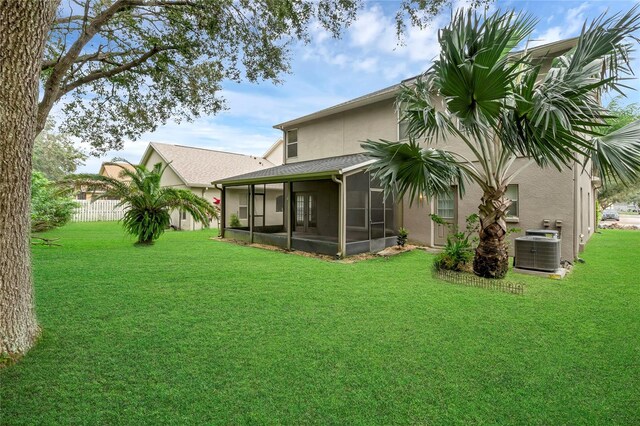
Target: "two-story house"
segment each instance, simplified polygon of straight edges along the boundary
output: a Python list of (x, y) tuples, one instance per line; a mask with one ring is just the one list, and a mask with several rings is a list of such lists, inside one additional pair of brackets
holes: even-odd
[[(403, 82), (334, 106), (273, 126), (282, 130), (285, 143), (283, 165), (216, 181), (223, 189), (223, 235), (227, 238), (273, 245), (285, 248), (342, 256), (382, 249), (395, 243), (399, 227), (407, 228), (410, 240), (430, 246), (444, 245), (450, 227), (435, 224), (428, 215), (436, 213), (448, 222), (463, 227), (466, 216), (477, 212), (481, 197), (481, 189), (470, 183), (463, 197), (459, 197), (454, 187), (449, 194), (411, 204), (408, 199), (394, 200), (392, 196), (385, 197), (379, 183), (368, 174), (368, 166), (374, 161), (363, 152), (360, 144), (367, 139), (403, 140), (406, 136), (403, 123), (399, 122), (394, 102), (401, 83), (411, 84), (411, 79)], [(595, 179), (590, 170), (577, 163), (564, 171), (534, 166), (525, 169), (508, 188), (507, 195), (513, 202), (508, 213), (509, 226), (523, 230), (544, 228), (558, 230), (562, 239), (562, 258), (574, 260), (595, 229)], [(553, 58), (571, 49), (576, 41), (572, 39), (541, 46), (531, 50), (533, 55), (548, 66)], [(453, 140), (447, 148), (462, 153), (467, 149), (462, 142)]]

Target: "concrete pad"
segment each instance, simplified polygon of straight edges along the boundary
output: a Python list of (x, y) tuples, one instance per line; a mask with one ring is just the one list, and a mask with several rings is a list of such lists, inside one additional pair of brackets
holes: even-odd
[(529, 270), (530, 269), (513, 268), (514, 272), (530, 275), (538, 276), (547, 278), (552, 279), (559, 280), (565, 277), (568, 269), (563, 268), (559, 268), (552, 272), (547, 271)]

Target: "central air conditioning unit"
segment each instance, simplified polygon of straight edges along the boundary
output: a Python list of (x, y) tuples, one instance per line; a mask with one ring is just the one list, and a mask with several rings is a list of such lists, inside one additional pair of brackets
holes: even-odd
[(514, 266), (517, 268), (544, 271), (555, 271), (560, 268), (561, 246), (561, 241), (558, 237), (558, 231), (546, 230), (527, 230), (524, 237), (515, 238), (515, 249)]

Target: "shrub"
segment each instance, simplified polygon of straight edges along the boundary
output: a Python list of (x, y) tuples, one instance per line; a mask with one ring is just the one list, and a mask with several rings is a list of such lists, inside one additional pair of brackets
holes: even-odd
[(229, 226), (235, 228), (241, 227), (242, 225), (237, 214), (234, 213), (230, 215), (230, 221)]
[(62, 193), (55, 188), (52, 182), (47, 179), (42, 172), (32, 172), (31, 195), (31, 228), (32, 232), (41, 232), (62, 226), (70, 221), (77, 204), (68, 194)]
[(450, 224), (446, 222), (438, 215), (432, 214), (431, 218), (435, 223), (452, 228), (454, 232), (447, 237), (447, 241), (442, 253), (437, 256), (434, 261), (434, 267), (438, 270), (443, 270), (463, 271), (470, 268), (470, 263), (474, 256), (474, 252), (478, 241), (477, 233), (479, 228), (479, 218), (477, 214), (472, 214), (465, 219), (466, 226), (463, 231), (458, 230), (456, 225)]
[(404, 247), (407, 241), (408, 236), (408, 232), (405, 228), (401, 227), (398, 232), (397, 241), (397, 245), (401, 247)]

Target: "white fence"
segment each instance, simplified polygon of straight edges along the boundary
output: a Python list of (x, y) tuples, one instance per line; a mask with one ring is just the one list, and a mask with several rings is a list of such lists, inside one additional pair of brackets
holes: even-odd
[(77, 201), (80, 205), (75, 211), (72, 220), (74, 222), (112, 221), (120, 220), (124, 214), (124, 206), (115, 207), (119, 202), (119, 200), (98, 200), (93, 202), (86, 200)]

